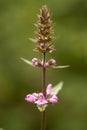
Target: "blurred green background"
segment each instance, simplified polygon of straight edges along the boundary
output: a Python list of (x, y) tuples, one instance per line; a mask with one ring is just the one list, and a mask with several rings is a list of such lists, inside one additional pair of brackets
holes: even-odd
[(47, 4), (47, 5), (51, 11), (52, 15), (52, 19), (55, 24), (54, 28), (55, 32), (56, 39), (54, 43), (56, 47), (56, 51), (52, 54), (48, 54), (48, 57), (53, 58), (57, 60), (58, 65), (64, 65), (69, 64), (71, 68), (63, 69), (49, 69), (47, 72), (47, 83), (52, 83), (55, 85), (62, 80), (64, 81), (64, 85), (62, 90), (59, 94), (59, 103), (56, 105), (48, 107), (47, 112), (47, 130), (86, 130), (87, 128), (87, 0), (0, 0), (0, 128), (3, 128), (3, 130), (40, 130), (40, 113), (34, 105), (27, 103), (24, 99), (26, 94), (41, 90), (41, 69), (33, 68), (24, 63), (20, 60), (20, 56), (30, 60), (34, 57), (41, 57), (41, 54), (37, 54), (37, 53), (33, 51), (35, 44), (28, 40), (29, 37), (34, 37), (34, 32), (36, 28), (32, 25), (37, 21), (37, 14), (42, 5)]

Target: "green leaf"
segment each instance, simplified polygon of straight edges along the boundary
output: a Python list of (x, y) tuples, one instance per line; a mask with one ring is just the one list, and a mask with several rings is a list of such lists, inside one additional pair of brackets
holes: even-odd
[(24, 58), (21, 58), (22, 62), (23, 61), (31, 66), (33, 66), (31, 61), (28, 60)]
[(51, 92), (53, 92), (56, 96), (62, 88), (63, 84), (63, 82), (58, 83), (55, 87), (54, 86), (51, 90)]
[(46, 107), (49, 105), (45, 104), (43, 105), (37, 105), (38, 110), (41, 112), (45, 111)]
[(37, 40), (32, 38), (29, 38), (29, 40), (35, 43), (37, 43)]
[(68, 65), (64, 65), (66, 66), (54, 66), (51, 68), (66, 68), (71, 66)]

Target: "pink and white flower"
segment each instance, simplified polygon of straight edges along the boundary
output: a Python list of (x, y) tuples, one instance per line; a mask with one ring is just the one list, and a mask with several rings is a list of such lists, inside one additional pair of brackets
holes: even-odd
[(42, 92), (38, 93), (34, 93), (26, 95), (25, 100), (28, 102), (36, 104), (37, 106), (40, 111), (44, 111), (45, 109), (48, 104), (54, 104), (58, 102), (58, 98), (57, 97), (51, 90), (52, 88), (52, 84), (48, 84), (46, 91), (46, 96), (44, 96), (44, 94)]

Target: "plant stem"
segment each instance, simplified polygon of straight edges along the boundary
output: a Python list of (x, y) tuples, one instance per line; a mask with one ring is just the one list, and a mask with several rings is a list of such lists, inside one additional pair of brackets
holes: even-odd
[(43, 84), (42, 91), (44, 95), (45, 97), (46, 95), (46, 68), (44, 67), (46, 58), (46, 53), (43, 53)]
[(46, 110), (42, 112), (41, 113), (41, 130), (45, 130), (46, 125), (46, 121), (45, 123), (46, 119), (45, 121), (46, 117)]
[[(46, 95), (46, 68), (44, 67), (46, 59), (46, 53), (43, 53), (43, 71), (42, 84), (42, 91), (44, 95), (45, 97)], [(46, 125), (45, 127), (46, 123), (45, 125), (46, 121), (46, 110), (44, 110), (41, 114), (41, 130), (45, 130), (45, 129)]]

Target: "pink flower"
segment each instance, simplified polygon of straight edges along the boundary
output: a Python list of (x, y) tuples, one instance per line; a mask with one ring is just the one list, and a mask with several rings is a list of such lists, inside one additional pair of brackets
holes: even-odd
[(50, 59), (49, 62), (50, 65), (55, 65), (56, 63), (57, 62), (53, 59)]
[(53, 104), (58, 102), (58, 99), (56, 95), (51, 95), (51, 96), (48, 100), (48, 102)]
[(50, 67), (55, 66), (56, 62), (54, 59), (52, 59), (48, 60), (45, 64), (45, 67)]
[(48, 84), (46, 91), (46, 96), (44, 96), (44, 94), (42, 92), (38, 93), (34, 93), (26, 95), (25, 100), (28, 102), (36, 104), (38, 108), (40, 111), (44, 111), (47, 105), (49, 104), (53, 104), (58, 102), (58, 99), (56, 95), (51, 91), (52, 87), (52, 84)]
[(43, 94), (44, 93), (39, 93), (38, 96), (38, 100), (34, 103), (38, 105), (43, 105), (48, 103)]
[(41, 61), (39, 59), (35, 58), (32, 59), (32, 64), (36, 67), (41, 67), (42, 65)]
[(48, 84), (46, 91), (46, 93), (48, 96), (51, 92), (52, 84)]
[(30, 94), (26, 95), (25, 100), (28, 102), (34, 103), (38, 98), (38, 93), (32, 93), (34, 94)]
[(46, 94), (48, 103), (53, 103), (51, 104), (56, 103), (58, 102), (58, 99), (56, 95), (52, 92), (51, 93), (52, 84), (48, 84), (46, 91), (47, 96)]

